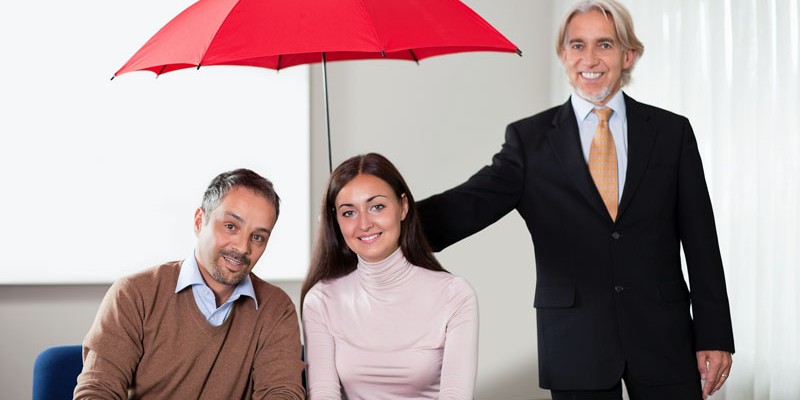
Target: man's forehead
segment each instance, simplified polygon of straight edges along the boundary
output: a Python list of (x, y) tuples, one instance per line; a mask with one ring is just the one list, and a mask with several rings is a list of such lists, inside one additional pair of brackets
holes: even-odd
[[(565, 33), (568, 41), (583, 41), (590, 38), (594, 41), (617, 41), (618, 37), (613, 18), (610, 13), (603, 13), (601, 10), (593, 9), (586, 12), (573, 15), (570, 19)], [(599, 16), (603, 17), (607, 23), (590, 23), (584, 19), (581, 23), (576, 23), (576, 19), (581, 19), (587, 17), (596, 17)]]
[(248, 217), (253, 218), (263, 217), (269, 219), (276, 220), (276, 210), (271, 201), (264, 196), (252, 190), (253, 197), (233, 197), (229, 192), (212, 212), (213, 213), (222, 216), (235, 219), (243, 223)]
[[(595, 37), (591, 38), (591, 41), (598, 42), (616, 42), (617, 38), (614, 36), (602, 36), (598, 37)], [(568, 38), (568, 42), (572, 43), (573, 42), (584, 42), (588, 39), (580, 36), (576, 36), (574, 37), (570, 37)]]

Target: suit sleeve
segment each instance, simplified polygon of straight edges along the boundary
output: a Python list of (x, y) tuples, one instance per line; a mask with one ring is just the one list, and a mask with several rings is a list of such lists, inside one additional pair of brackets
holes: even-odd
[(702, 164), (695, 136), (687, 119), (683, 129), (683, 142), (680, 159), (678, 193), (678, 220), (681, 239), (687, 263), (687, 267), (691, 288), (696, 350), (721, 350), (734, 352), (734, 348), (731, 317), (724, 273), (712, 207), (706, 183)]
[(143, 310), (141, 297), (135, 287), (124, 279), (112, 285), (102, 302), (95, 320), (84, 341), (83, 350), (84, 365), (74, 392), (74, 399), (126, 399), (135, 372), (143, 351), (142, 345), (143, 329)]
[(514, 124), (508, 126), (501, 151), (493, 156), (492, 165), (484, 167), (464, 183), (440, 194), (418, 202), (418, 206), (426, 237), (434, 251), (440, 251), (448, 246), (481, 230), (495, 222), (514, 209), (519, 201), (524, 187), (525, 162), (519, 133)]

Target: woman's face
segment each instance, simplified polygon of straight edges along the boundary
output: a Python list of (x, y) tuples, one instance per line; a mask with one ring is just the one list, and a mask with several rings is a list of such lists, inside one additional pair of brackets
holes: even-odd
[(389, 184), (376, 176), (365, 174), (359, 174), (342, 188), (335, 199), (335, 211), (340, 229), (345, 241), (349, 248), (367, 262), (376, 262), (384, 260), (398, 248), (402, 222), (405, 218), (408, 210), (408, 203), (404, 193), (399, 199)]

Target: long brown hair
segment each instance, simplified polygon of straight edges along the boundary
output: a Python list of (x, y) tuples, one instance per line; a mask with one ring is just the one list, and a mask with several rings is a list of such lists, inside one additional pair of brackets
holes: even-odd
[(347, 275), (356, 269), (358, 257), (346, 244), (337, 221), (335, 206), (336, 198), (343, 187), (360, 174), (372, 175), (386, 182), (393, 190), (398, 199), (404, 194), (408, 202), (408, 211), (405, 218), (402, 222), (399, 243), (405, 257), (413, 265), (436, 271), (445, 271), (433, 255), (430, 247), (424, 235), (413, 196), (403, 178), (395, 166), (382, 155), (375, 153), (353, 156), (339, 165), (330, 176), (320, 212), (320, 218), (309, 271), (301, 289), (301, 311), (305, 295), (317, 282)]

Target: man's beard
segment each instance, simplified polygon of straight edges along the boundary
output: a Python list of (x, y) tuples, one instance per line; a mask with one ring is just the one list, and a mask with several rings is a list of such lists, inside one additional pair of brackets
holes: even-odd
[(591, 95), (583, 91), (580, 88), (576, 87), (575, 88), (576, 93), (582, 98), (594, 104), (601, 103), (611, 94), (611, 90), (609, 87), (605, 87), (596, 94), (595, 95)]
[(232, 250), (220, 250), (217, 259), (227, 257), (239, 261), (242, 265), (242, 269), (231, 277), (227, 277), (224, 273), (224, 268), (220, 267), (218, 262), (214, 262), (214, 267), (210, 272), (213, 279), (218, 282), (226, 285), (235, 286), (239, 284), (250, 272), (251, 260), (246, 256)]

